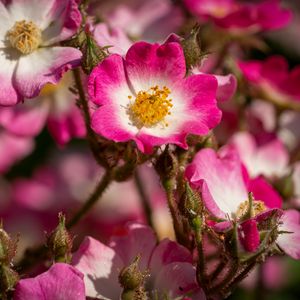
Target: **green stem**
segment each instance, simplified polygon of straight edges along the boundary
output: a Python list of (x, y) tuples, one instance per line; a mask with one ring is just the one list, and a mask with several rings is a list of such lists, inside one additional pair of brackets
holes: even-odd
[(69, 229), (71, 228), (79, 222), (86, 214), (90, 209), (100, 198), (113, 179), (113, 172), (111, 169), (110, 171), (106, 171), (106, 172), (96, 187), (96, 188), (89, 198), (79, 210), (70, 220), (66, 225), (66, 228)]
[(150, 200), (145, 190), (145, 188), (140, 175), (137, 169), (136, 170), (134, 173), (134, 181), (135, 183), (140, 196), (140, 198), (143, 208), (144, 212), (148, 225), (152, 227), (153, 229), (152, 210), (150, 204)]

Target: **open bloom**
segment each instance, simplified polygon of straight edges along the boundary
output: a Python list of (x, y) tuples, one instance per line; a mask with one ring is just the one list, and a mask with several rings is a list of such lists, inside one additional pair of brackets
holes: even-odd
[[(204, 203), (210, 214), (221, 222), (216, 224), (215, 229), (223, 231), (231, 227), (231, 221), (235, 220), (239, 222), (240, 240), (245, 250), (251, 252), (256, 250), (260, 244), (260, 240), (258, 228), (259, 223), (274, 215), (279, 217), (282, 213), (280, 209), (282, 201), (278, 193), (261, 177), (259, 177), (249, 180), (245, 167), (243, 171), (240, 159), (236, 152), (227, 148), (217, 154), (213, 149), (204, 149), (199, 152), (192, 163), (186, 168), (186, 175), (193, 187), (198, 188), (201, 194)], [(253, 193), (254, 197), (251, 209), (249, 205), (248, 195), (249, 191)], [(250, 208), (251, 213), (245, 221), (245, 217)]]
[(31, 98), (37, 96), (43, 85), (47, 83), (57, 83), (62, 75), (66, 70), (75, 66), (79, 63), (81, 55), (80, 51), (74, 48), (57, 46), (57, 43), (70, 37), (75, 33), (81, 22), (81, 17), (76, 0), (45, 0), (37, 1), (33, 0), (23, 1), (13, 0), (11, 1), (0, 1), (0, 16), (1, 20), (0, 39), (0, 63), (1, 67), (0, 76), (1, 83), (0, 100), (0, 105), (13, 105), (21, 101), (25, 98)]
[(35, 277), (36, 278), (21, 279), (16, 286), (13, 299), (16, 300), (23, 300), (27, 299), (34, 300), (48, 300), (53, 299), (68, 300), (75, 299), (82, 300), (86, 299), (85, 295), (83, 278), (83, 274), (70, 265), (61, 263), (56, 263), (47, 271)]
[(289, 69), (288, 63), (284, 57), (278, 56), (272, 56), (263, 61), (254, 60), (239, 62), (239, 67), (245, 77), (252, 85), (258, 93), (260, 97), (263, 97), (269, 99), (273, 102), (282, 104), (289, 102), (298, 106), (300, 102), (300, 93), (299, 89), (300, 77), (300, 66), (296, 66), (290, 72)]
[(137, 42), (127, 52), (125, 59), (118, 55), (112, 55), (107, 58), (93, 70), (89, 78), (88, 89), (91, 100), (100, 107), (92, 114), (92, 128), (99, 134), (116, 142), (122, 142), (134, 140), (141, 151), (147, 153), (151, 153), (154, 146), (172, 143), (187, 149), (186, 138), (187, 134), (205, 135), (220, 122), (221, 112), (216, 105), (216, 99), (217, 81), (213, 76), (202, 74), (185, 77), (186, 69), (183, 51), (180, 45), (172, 42), (161, 45)]
[(189, 295), (190, 299), (200, 300), (205, 298), (203, 292), (199, 287), (196, 281), (196, 271), (192, 264), (192, 258), (188, 250), (176, 243), (166, 239), (157, 244), (155, 235), (149, 227), (137, 224), (131, 224), (126, 228), (123, 236), (113, 237), (109, 247), (92, 238), (88, 237), (84, 240), (79, 249), (73, 256), (73, 265), (84, 274), (84, 278), (86, 289), (86, 295), (93, 298), (98, 297), (102, 299), (111, 300), (120, 299), (122, 289), (119, 283), (118, 279), (120, 272), (124, 267), (128, 267), (139, 254), (140, 256), (139, 268), (141, 272), (147, 271), (149, 275), (146, 278), (146, 289), (151, 298), (156, 296), (174, 299), (183, 299), (185, 295)]
[(185, 4), (192, 14), (203, 20), (210, 20), (215, 23), (218, 27), (235, 32), (252, 32), (279, 29), (288, 24), (291, 18), (291, 13), (289, 10), (281, 8), (279, 0), (275, 0), (259, 1), (262, 3), (241, 3), (235, 0), (184, 0)]

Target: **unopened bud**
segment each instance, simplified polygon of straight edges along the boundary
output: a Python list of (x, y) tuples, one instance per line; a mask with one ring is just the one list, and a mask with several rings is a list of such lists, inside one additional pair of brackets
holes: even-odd
[(54, 258), (56, 262), (61, 262), (68, 263), (71, 261), (72, 239), (70, 235), (65, 226), (65, 217), (61, 212), (58, 217), (59, 219), (59, 223), (55, 230), (52, 232), (48, 238), (48, 243), (47, 243), (53, 254)]
[(19, 280), (19, 277), (17, 273), (12, 269), (8, 266), (3, 265), (1, 266), (0, 267), (0, 285), (2, 294), (4, 294), (9, 291), (13, 289), (16, 284)]
[(144, 275), (139, 269), (139, 266), (140, 256), (137, 256), (134, 260), (129, 266), (122, 269), (119, 275), (119, 281), (124, 290), (135, 290), (141, 286), (143, 285), (145, 276)]
[(189, 36), (181, 42), (181, 43), (184, 53), (186, 64), (187, 70), (188, 70), (192, 67), (198, 65), (203, 57), (202, 50), (201, 52), (200, 31), (200, 26), (196, 25), (192, 30)]
[(17, 241), (12, 239), (3, 228), (2, 223), (0, 225), (0, 264), (4, 264), (9, 265), (14, 257), (16, 253), (17, 247)]

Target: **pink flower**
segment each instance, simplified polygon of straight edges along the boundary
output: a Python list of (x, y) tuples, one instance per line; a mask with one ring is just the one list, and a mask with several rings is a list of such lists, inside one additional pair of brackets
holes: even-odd
[(263, 144), (258, 144), (255, 139), (250, 133), (246, 132), (236, 133), (231, 139), (230, 144), (234, 146), (238, 152), (241, 159), (244, 164), (249, 172), (251, 177), (255, 177), (259, 175), (263, 175), (270, 178), (279, 177), (283, 176), (288, 172), (289, 155), (287, 150), (283, 144), (280, 140), (275, 138)]
[(279, 230), (283, 232), (278, 236), (277, 241), (278, 244), (283, 251), (290, 256), (295, 259), (300, 259), (300, 213), (296, 210), (286, 210), (280, 220), (283, 223), (279, 226)]
[(216, 105), (216, 99), (217, 81), (212, 75), (195, 75), (185, 78), (186, 68), (182, 47), (177, 43), (167, 43), (162, 45), (139, 42), (133, 45), (127, 53), (125, 59), (118, 55), (112, 55), (107, 58), (93, 70), (89, 78), (88, 89), (91, 100), (100, 107), (96, 110), (92, 117), (92, 127), (96, 133), (116, 142), (122, 142), (134, 140), (141, 151), (147, 153), (151, 153), (154, 146), (170, 143), (175, 144), (183, 148), (187, 149), (186, 138), (187, 134), (205, 135), (220, 122), (221, 112)]
[(65, 71), (79, 64), (81, 56), (81, 52), (75, 48), (55, 46), (57, 43), (70, 37), (75, 33), (81, 22), (81, 17), (76, 0), (42, 0), (40, 1), (32, 0), (25, 1), (13, 0), (5, 4), (1, 0), (0, 5), (1, 28), (0, 30), (0, 64), (1, 66), (0, 77), (2, 87), (0, 93), (0, 105), (13, 105), (21, 101), (25, 98), (37, 97), (42, 87), (47, 83), (57, 83)]
[(119, 283), (118, 278), (119, 274), (123, 267), (129, 266), (137, 255), (141, 255), (141, 259), (139, 265), (140, 270), (144, 271), (148, 270), (149, 274), (146, 286), (151, 286), (150, 294), (167, 295), (172, 299), (176, 297), (191, 293), (191, 299), (200, 300), (206, 298), (196, 282), (196, 273), (195, 269), (192, 265), (192, 258), (188, 250), (176, 243), (166, 239), (158, 244), (154, 234), (150, 228), (146, 226), (137, 224), (132, 224), (127, 227), (126, 233), (122, 236), (112, 238), (109, 247), (88, 236), (84, 241), (73, 257), (73, 265), (79, 270), (84, 273), (84, 278), (86, 289), (86, 295), (93, 298), (97, 297), (114, 300), (119, 299), (122, 289)]
[(275, 0), (259, 1), (262, 2), (257, 4), (251, 3), (246, 3), (242, 4), (235, 0), (184, 0), (185, 4), (192, 14), (203, 20), (210, 20), (220, 27), (235, 32), (251, 32), (271, 30), (282, 28), (290, 22), (292, 14), (289, 10), (281, 8), (279, 0)]
[(255, 60), (240, 62), (239, 66), (242, 72), (246, 79), (262, 92), (265, 96), (269, 97), (275, 102), (282, 103), (292, 101), (300, 102), (299, 82), (300, 84), (300, 66), (296, 66), (290, 72), (289, 69), (288, 64), (285, 58), (280, 56), (272, 56), (263, 61)]
[(111, 28), (106, 24), (104, 23), (100, 23), (94, 26), (96, 27), (93, 30), (93, 34), (95, 39), (99, 46), (103, 47), (108, 46), (110, 47), (108, 49), (110, 53), (112, 53), (121, 55), (125, 55), (133, 43), (127, 36), (126, 34), (121, 27), (117, 27)]
[[(241, 221), (239, 226), (240, 240), (245, 250), (250, 252), (255, 251), (258, 247), (260, 242), (257, 224), (266, 219), (273, 213), (280, 214), (279, 208), (281, 207), (282, 200), (276, 191), (262, 178), (258, 178), (251, 180), (247, 177), (246, 170), (243, 171), (240, 159), (235, 150), (229, 148), (224, 149), (217, 153), (212, 149), (207, 148), (198, 152), (193, 161), (186, 169), (186, 176), (194, 188), (196, 188), (200, 191), (203, 202), (210, 214), (221, 221), (214, 226), (216, 230), (224, 231), (230, 228), (232, 220)], [(243, 218), (249, 206), (248, 197), (248, 192), (253, 192), (254, 196), (252, 217), (244, 222)]]
[(56, 263), (47, 271), (35, 277), (36, 278), (21, 279), (16, 286), (13, 299), (16, 300), (23, 300), (27, 299), (34, 300), (48, 300), (52, 299), (69, 300), (73, 299), (84, 300), (86, 299), (85, 294), (85, 289), (83, 279), (83, 274), (77, 270), (73, 267), (69, 265), (61, 263)]
[(62, 146), (71, 140), (72, 137), (84, 137), (86, 133), (84, 122), (80, 111), (76, 105), (76, 96), (68, 90), (72, 85), (71, 73), (66, 73), (58, 85), (46, 84), (41, 91), (40, 95), (36, 98), (26, 102), (27, 103), (20, 103), (12, 107), (0, 107), (0, 124), (7, 130), (17, 135), (31, 137), (39, 134), (46, 124), (48, 125), (48, 129), (58, 144)]
[(183, 23), (184, 18), (183, 13), (180, 8), (174, 5), (171, 0), (131, 0), (126, 2), (122, 1), (106, 2), (97, 3), (91, 8), (91, 13), (99, 15), (101, 19), (103, 19), (113, 28), (121, 28), (132, 37), (138, 38), (149, 41), (155, 41), (162, 40), (171, 32), (177, 31)]

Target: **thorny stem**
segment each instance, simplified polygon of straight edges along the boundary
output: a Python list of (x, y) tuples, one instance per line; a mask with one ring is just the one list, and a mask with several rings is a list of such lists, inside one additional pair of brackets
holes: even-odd
[(85, 125), (87, 133), (87, 137), (90, 145), (91, 150), (97, 162), (101, 165), (101, 161), (98, 155), (98, 143), (97, 138), (94, 132), (91, 127), (91, 119), (89, 110), (88, 103), (84, 89), (82, 83), (80, 70), (81, 69), (77, 68), (73, 70), (73, 75), (78, 93), (79, 97), (78, 102), (84, 117)]
[(113, 170), (108, 170), (103, 176), (100, 181), (97, 185), (95, 190), (84, 204), (79, 210), (70, 220), (66, 225), (66, 228), (69, 229), (71, 228), (79, 222), (86, 214), (90, 209), (100, 198), (113, 179)]
[(150, 205), (150, 200), (145, 190), (145, 188), (143, 182), (139, 173), (137, 169), (136, 169), (134, 173), (134, 181), (140, 196), (140, 198), (143, 208), (144, 212), (148, 225), (152, 227), (153, 229), (152, 211)]

